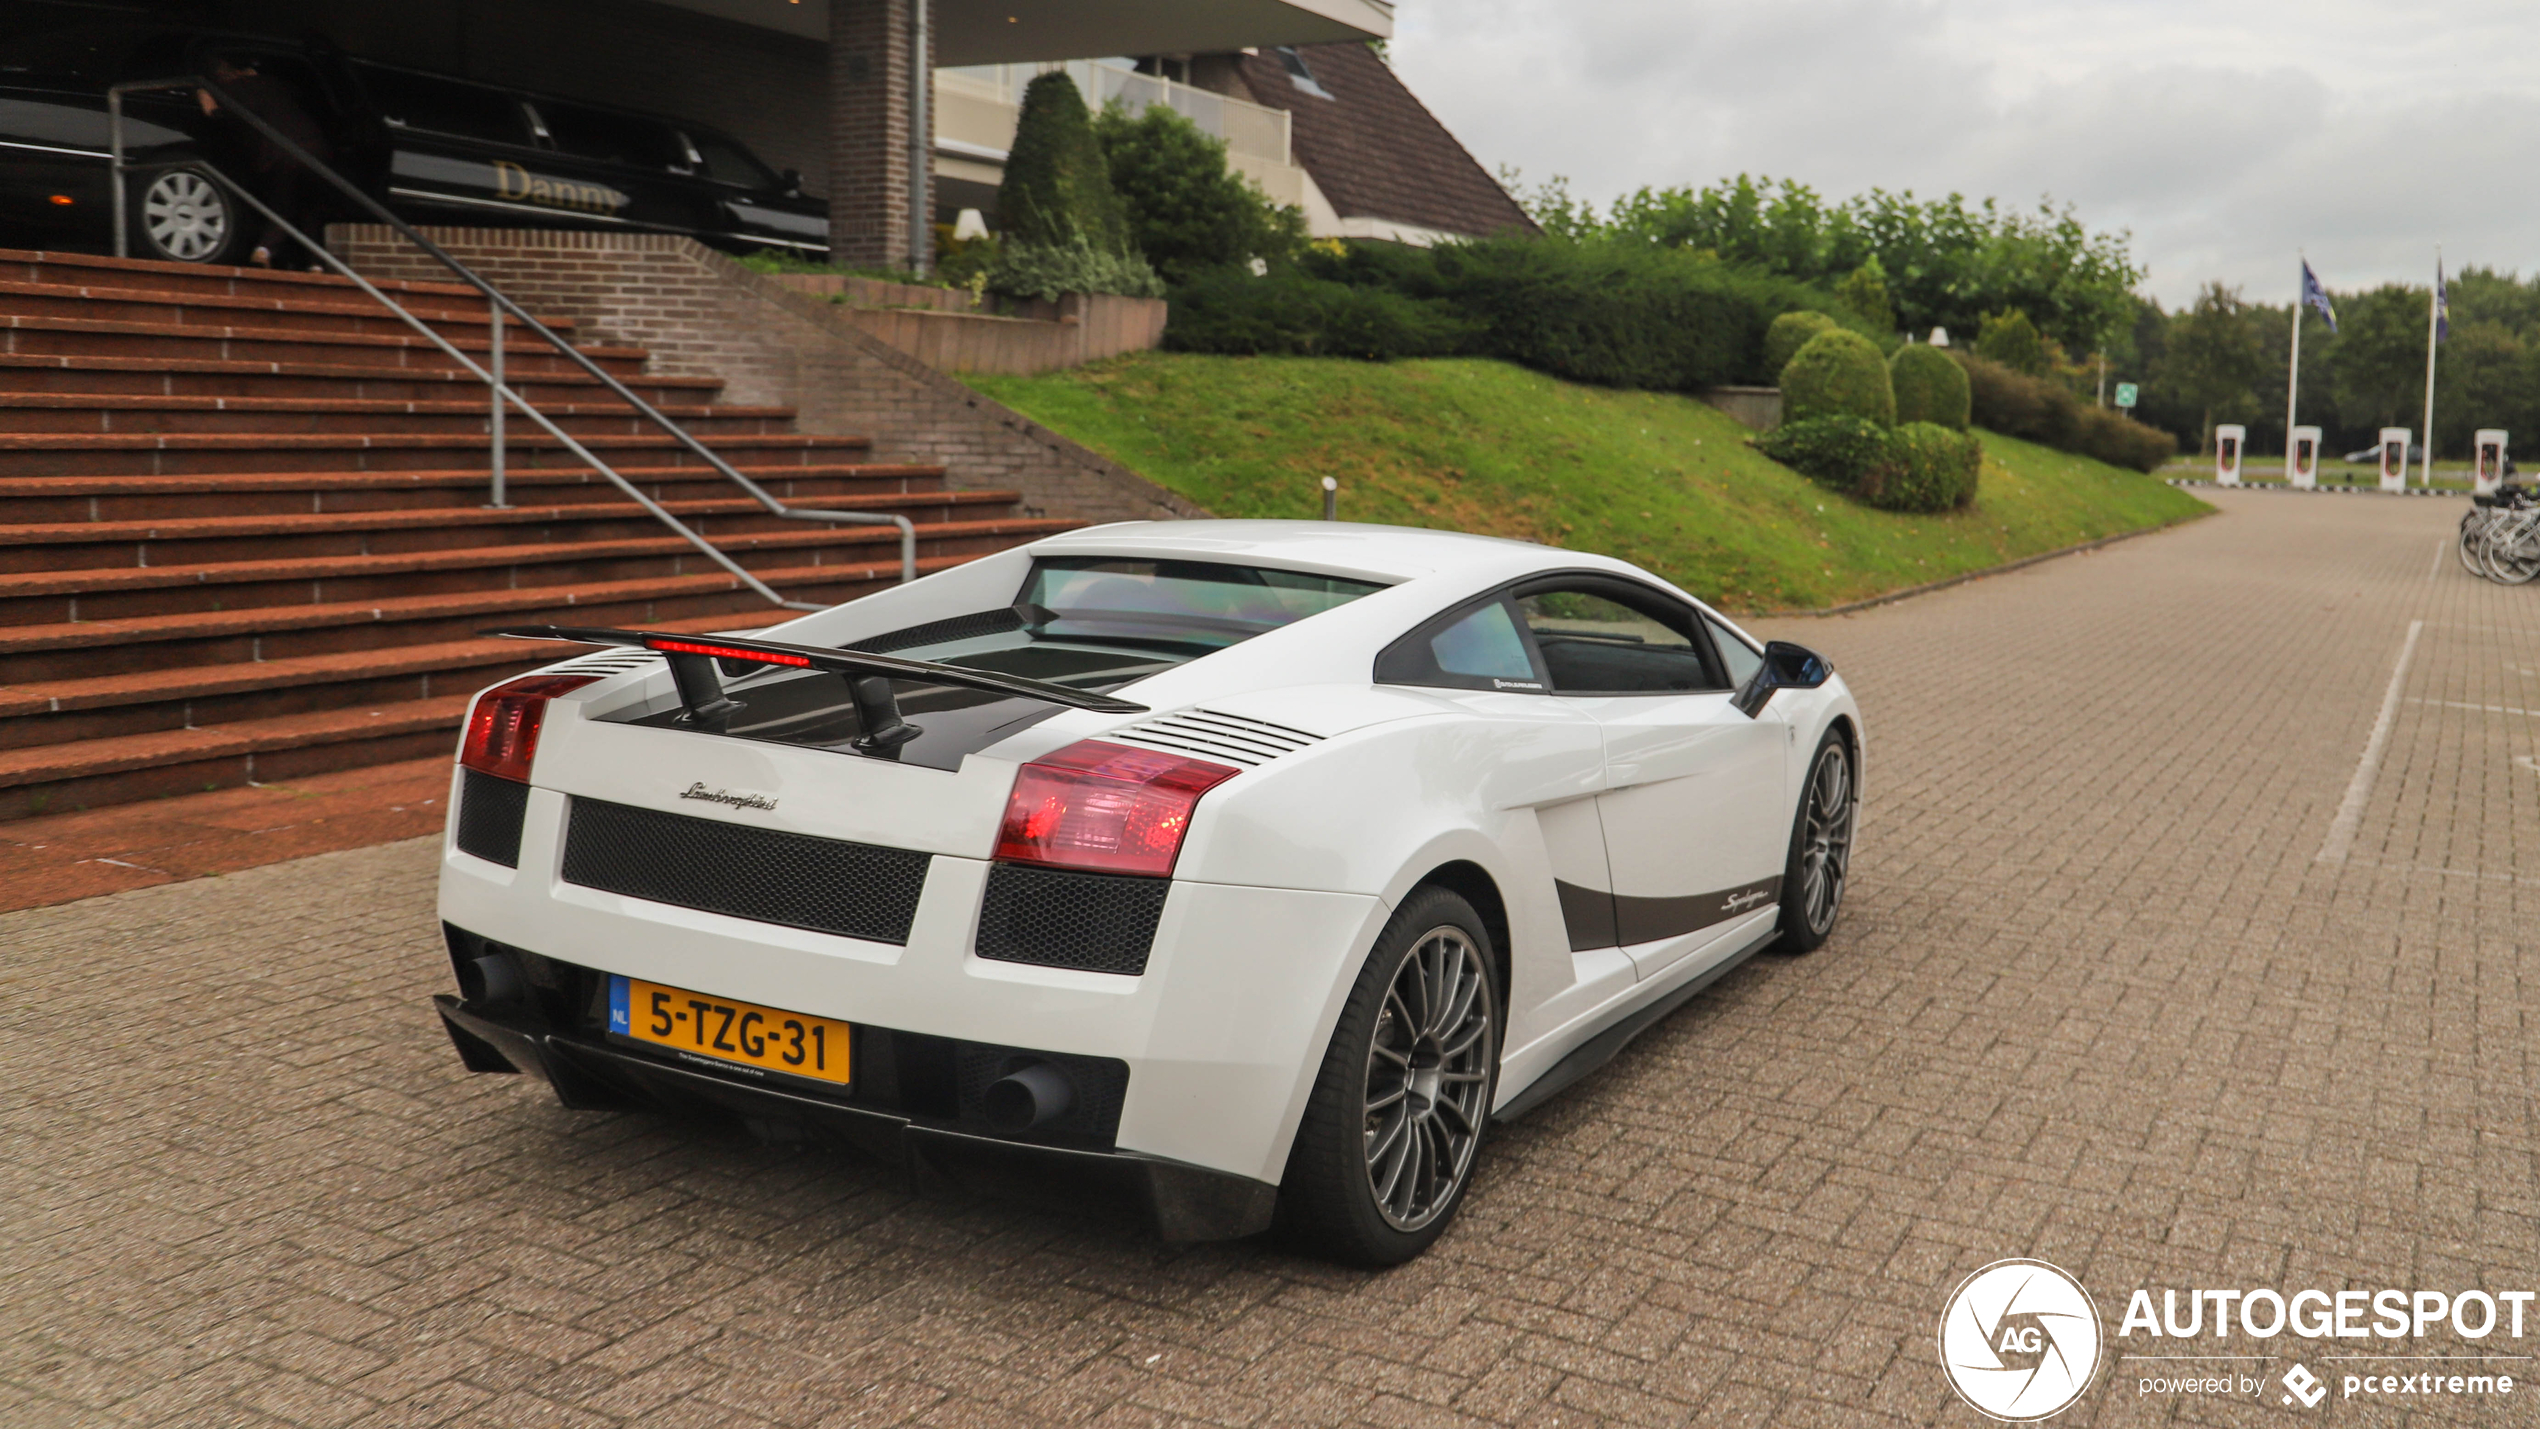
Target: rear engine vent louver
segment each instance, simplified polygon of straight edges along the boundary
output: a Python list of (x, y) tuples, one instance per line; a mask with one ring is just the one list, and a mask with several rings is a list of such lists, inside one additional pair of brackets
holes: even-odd
[(460, 850), (476, 857), (508, 867), (517, 867), (530, 785), (469, 769), (463, 771), (455, 841)]
[(1176, 751), (1252, 768), (1284, 754), (1323, 741), (1321, 736), (1265, 721), (1200, 709), (1192, 709), (1152, 719), (1100, 737), (1105, 739)]
[(632, 897), (762, 922), (884, 943), (906, 944), (930, 860), (925, 854), (654, 811), (577, 797), (571, 803), (563, 866), (565, 882)]
[(1077, 872), (1014, 864), (996, 864), (989, 870), (976, 944), (979, 958), (1132, 976), (1143, 973), (1170, 884), (1167, 878)]

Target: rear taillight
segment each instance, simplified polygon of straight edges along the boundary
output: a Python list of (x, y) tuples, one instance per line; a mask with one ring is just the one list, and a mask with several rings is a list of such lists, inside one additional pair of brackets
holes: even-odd
[(1022, 767), (1010, 797), (995, 853), (997, 859), (1091, 871), (1167, 877), (1172, 871), (1196, 803), (1206, 791), (1241, 771), (1227, 765), (1099, 741), (1081, 741)]
[(470, 712), (459, 755), (459, 764), (493, 776), (528, 783), (547, 701), (555, 697), (595, 682), (598, 675), (531, 675), (495, 687), (481, 695)]

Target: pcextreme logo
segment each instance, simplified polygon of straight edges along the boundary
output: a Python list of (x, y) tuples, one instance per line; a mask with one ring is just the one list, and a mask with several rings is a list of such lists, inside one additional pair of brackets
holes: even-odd
[(2045, 1261), (2008, 1258), (1983, 1267), (1963, 1281), (1945, 1307), (1939, 1333), (1939, 1355), (1952, 1387), (1968, 1405), (1991, 1419), (2026, 1423), (2051, 1417), (2072, 1405), (2091, 1384), (2102, 1356), (2102, 1324), (2092, 1299), (2075, 1278)]

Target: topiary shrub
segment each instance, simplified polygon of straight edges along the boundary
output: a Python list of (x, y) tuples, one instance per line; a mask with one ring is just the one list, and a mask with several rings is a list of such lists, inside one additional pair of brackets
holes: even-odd
[(1884, 487), (1896, 455), (1889, 428), (1855, 415), (1831, 415), (1786, 422), (1753, 440), (1752, 445), (1768, 457), (1836, 491), (1857, 495), (1866, 487)]
[(991, 265), (985, 271), (984, 288), (1004, 296), (1054, 301), (1064, 294), (1109, 294), (1146, 298), (1164, 296), (1164, 285), (1143, 258), (1077, 242), (1057, 245), (1001, 244)]
[(2060, 383), (2027, 376), (1979, 356), (1952, 351), (1950, 355), (1969, 377), (1972, 423), (1977, 426), (2063, 450), (2077, 450), (2083, 410), (2078, 398)]
[(1411, 298), (1385, 289), (1355, 287), (1289, 270), (1258, 277), (1240, 268), (1217, 270), (1173, 289), (1164, 345), (1175, 350), (1240, 355), (1336, 356), (1370, 360), (1449, 355), (1465, 350), (1475, 337), (1476, 327), (1443, 302)]
[(1109, 167), (1079, 90), (1063, 71), (1051, 71), (1032, 80), (1025, 91), (997, 199), (1000, 237), (1007, 246), (1055, 249), (1082, 247), (1115, 254), (1133, 251), (1125, 210), (1111, 183)]
[(1983, 315), (1974, 354), (2028, 376), (2045, 376), (2052, 366), (2045, 341), (2031, 319), (2020, 309), (2012, 308), (2000, 313)]
[(1970, 386), (1966, 371), (1939, 349), (1909, 342), (1888, 361), (1899, 423), (1927, 422), (1961, 432), (1969, 425), (1971, 406)]
[(1843, 415), (1861, 417), (1885, 426), (1895, 422), (1896, 402), (1887, 364), (1877, 347), (1859, 334), (1835, 329), (1812, 337), (1780, 372), (1784, 421), (1804, 421), (1813, 417)]
[(1927, 422), (1908, 422), (1890, 432), (1891, 460), (1874, 470), (1856, 491), (1867, 503), (1885, 509), (1918, 512), (1936, 512), (1965, 508), (1976, 498), (1982, 458), (1982, 445), (1975, 435)]
[(2118, 412), (2094, 407), (2081, 408), (2075, 449), (2102, 462), (2151, 474), (2175, 454), (2178, 443), (2172, 433), (2134, 421)]
[(1774, 319), (1766, 330), (1763, 353), (1763, 366), (1770, 379), (1777, 382), (1781, 371), (1807, 342), (1822, 333), (1839, 329), (1841, 324), (1824, 313), (1804, 310), (1784, 313)]

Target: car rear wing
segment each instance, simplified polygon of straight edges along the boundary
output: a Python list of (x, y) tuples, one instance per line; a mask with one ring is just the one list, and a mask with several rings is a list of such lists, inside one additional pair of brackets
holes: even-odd
[(995, 672), (889, 655), (748, 638), (618, 629), (531, 625), (488, 630), (484, 635), (646, 649), (667, 657), (688, 723), (716, 722), (741, 706), (724, 694), (716, 661), (733, 660), (829, 672), (844, 677), (864, 731), (855, 744), (868, 752), (890, 751), (922, 732), (901, 716), (891, 682), (894, 678), (960, 687), (1102, 713), (1135, 714), (1148, 712), (1148, 706), (1053, 683)]

